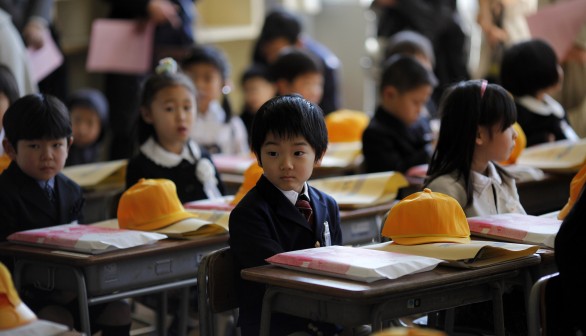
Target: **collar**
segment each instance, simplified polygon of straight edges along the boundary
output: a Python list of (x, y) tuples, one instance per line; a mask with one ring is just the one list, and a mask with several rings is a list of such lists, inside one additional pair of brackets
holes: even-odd
[(4, 150), (2, 144), (2, 140), (3, 140), (5, 136), (5, 132), (3, 127), (1, 130), (0, 128), (0, 156), (4, 154)]
[(197, 118), (208, 121), (215, 121), (221, 124), (224, 123), (225, 117), (225, 113), (221, 105), (218, 100), (214, 100), (209, 103), (208, 110), (204, 113), (198, 113)]
[(498, 185), (502, 184), (502, 179), (495, 166), (492, 162), (489, 161), (487, 169), (487, 174), (486, 176), (477, 172), (473, 171), (472, 170), (472, 174), (474, 179), (474, 184), (482, 187), (487, 186), (493, 183), (493, 182)]
[(523, 96), (516, 99), (518, 103), (532, 112), (539, 115), (544, 116), (554, 115), (558, 118), (564, 118), (565, 112), (562, 106), (553, 98), (546, 94), (543, 99), (543, 101), (538, 100), (532, 96)]
[(55, 189), (55, 177), (53, 177), (47, 181), (39, 180), (37, 180), (38, 185), (44, 190), (46, 184), (50, 184), (49, 185), (54, 191)]
[(143, 154), (158, 165), (169, 168), (177, 166), (184, 159), (193, 164), (202, 156), (198, 146), (192, 140), (188, 140), (184, 146), (181, 154), (176, 154), (168, 151), (158, 144), (153, 137), (151, 137), (141, 145), (140, 150)]
[(304, 195), (310, 200), (308, 189), (308, 186), (307, 181), (304, 185), (303, 191), (301, 193), (297, 193), (297, 192), (293, 190), (285, 191), (279, 189), (288, 200), (294, 205), (295, 205), (300, 194)]

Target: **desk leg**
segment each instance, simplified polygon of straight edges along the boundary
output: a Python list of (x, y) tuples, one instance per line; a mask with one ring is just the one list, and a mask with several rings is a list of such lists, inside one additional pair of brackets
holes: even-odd
[(157, 315), (157, 327), (158, 335), (165, 336), (167, 335), (166, 321), (166, 317), (168, 309), (167, 298), (167, 293), (166, 291), (162, 291), (159, 296), (159, 299)]
[(504, 316), (503, 301), (504, 284), (502, 282), (498, 282), (492, 285), (493, 299), (492, 297), (493, 305), (493, 315), (495, 330), (495, 334), (498, 336), (505, 336)]
[(190, 287), (185, 287), (181, 289), (181, 295), (179, 311), (179, 327), (178, 325), (179, 331), (179, 336), (185, 336), (187, 329), (187, 322), (189, 318), (188, 315), (189, 293)]
[(270, 288), (268, 288), (265, 292), (263, 300), (262, 311), (261, 315), (260, 336), (270, 336), (271, 312), (272, 314), (272, 300), (277, 293)]
[(77, 282), (78, 296), (78, 302), (80, 314), (81, 324), (82, 329), (86, 335), (91, 335), (90, 321), (89, 316), (89, 308), (85, 278), (82, 272), (75, 268), (71, 268), (71, 270), (74, 274)]

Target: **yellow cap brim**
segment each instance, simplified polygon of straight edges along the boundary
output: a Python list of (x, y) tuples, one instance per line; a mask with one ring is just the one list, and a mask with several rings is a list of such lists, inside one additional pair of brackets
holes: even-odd
[(119, 221), (120, 228), (130, 229), (134, 230), (151, 231), (160, 229), (176, 223), (183, 220), (190, 218), (196, 218), (195, 215), (186, 211), (181, 211), (161, 217), (159, 217), (151, 221), (142, 223), (123, 223)]

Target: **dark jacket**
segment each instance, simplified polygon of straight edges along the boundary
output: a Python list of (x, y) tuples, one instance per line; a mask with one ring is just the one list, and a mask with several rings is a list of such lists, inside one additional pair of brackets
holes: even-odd
[(82, 210), (85, 201), (80, 186), (61, 173), (55, 176), (55, 190), (58, 201), (58, 209), (53, 205), (39, 185), (37, 181), (25, 174), (14, 161), (10, 165), (0, 176), (0, 222), (0, 241), (4, 241), (9, 234), (19, 231), (34, 229), (70, 223), (76, 220), (82, 223)]
[(431, 132), (423, 120), (418, 121), (414, 126), (409, 127), (401, 121), (379, 106), (376, 111), (368, 126), (363, 133), (362, 139), (365, 170), (369, 173), (388, 171), (394, 171), (405, 172), (410, 168), (417, 165), (428, 163), (430, 158), (431, 150), (430, 144)]
[[(324, 223), (328, 223), (330, 229), (332, 246), (342, 244), (342, 234), (340, 226), (339, 209), (337, 204), (332, 197), (316, 189), (309, 187), (310, 202), (315, 216), (316, 232), (313, 232), (304, 217), (292, 203), (263, 175), (256, 184), (231, 212), (229, 224), (230, 232), (230, 246), (234, 254), (235, 262), (238, 273), (242, 269), (266, 264), (266, 259), (278, 253), (316, 247), (316, 241), (320, 241), (320, 246), (325, 246), (324, 234)], [(258, 335), (264, 290), (264, 285), (239, 279), (238, 283), (240, 296), (240, 317), (239, 321), (243, 335)], [(301, 330), (306, 327), (307, 321), (289, 316), (285, 318), (274, 315), (271, 325), (271, 335), (285, 334), (297, 330)]]
[(527, 147), (542, 143), (549, 142), (549, 136), (554, 134), (555, 140), (567, 139), (561, 127), (561, 122), (563, 120), (552, 114), (547, 116), (537, 114), (531, 111), (524, 106), (516, 102), (517, 114), (517, 120), (527, 138)]

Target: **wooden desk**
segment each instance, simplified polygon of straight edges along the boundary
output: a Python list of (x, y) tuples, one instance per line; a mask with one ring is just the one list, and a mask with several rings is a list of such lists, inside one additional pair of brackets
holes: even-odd
[(12, 257), (15, 263), (13, 274), (14, 283), (17, 289), (26, 284), (31, 284), (40, 289), (76, 291), (79, 307), (83, 332), (91, 336), (88, 306), (121, 299), (155, 293), (161, 293), (161, 298), (157, 321), (158, 335), (166, 335), (164, 319), (167, 311), (166, 290), (177, 289), (182, 291), (181, 295), (182, 301), (180, 307), (181, 314), (180, 329), (184, 334), (186, 329), (189, 287), (197, 284), (197, 268), (203, 256), (227, 244), (228, 235), (220, 235), (191, 240), (162, 240), (150, 245), (106, 253), (99, 255), (90, 255), (57, 251), (45, 248), (15, 244), (10, 242), (0, 243), (0, 255)]
[(431, 271), (405, 276), (398, 279), (377, 281), (370, 284), (296, 271), (270, 265), (245, 269), (241, 274), (244, 279), (266, 284), (267, 288), (263, 303), (261, 335), (265, 336), (269, 335), (271, 315), (273, 311), (346, 326), (355, 326), (365, 324), (372, 324), (374, 332), (382, 330), (384, 322), (392, 319), (414, 314), (432, 312), (484, 301), (493, 301), (495, 331), (497, 335), (505, 335), (502, 299), (502, 294), (509, 280), (513, 281), (523, 276), (530, 267), (539, 264), (541, 258), (537, 255), (533, 255), (510, 262), (479, 269), (467, 270), (440, 266)]

